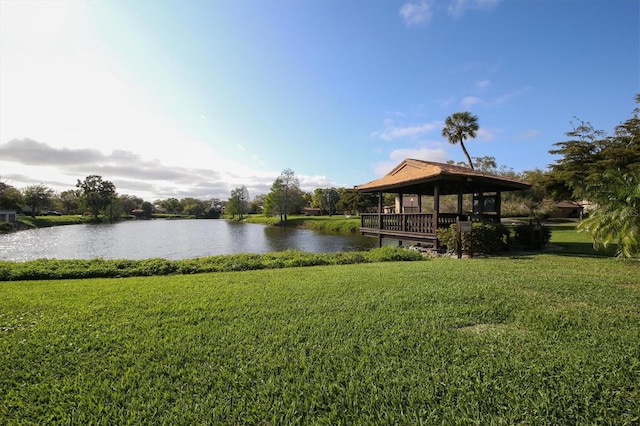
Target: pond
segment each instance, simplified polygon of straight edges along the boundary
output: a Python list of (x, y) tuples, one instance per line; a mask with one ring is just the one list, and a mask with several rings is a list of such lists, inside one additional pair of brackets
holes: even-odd
[(112, 224), (88, 224), (59, 226), (22, 231), (0, 235), (0, 260), (21, 261), (43, 258), (70, 259), (132, 259), (163, 258), (175, 260), (225, 254), (248, 253), (262, 253), (292, 249), (308, 252), (329, 252), (367, 250), (377, 246), (377, 239), (359, 235), (327, 234), (305, 229), (232, 222), (224, 220), (153, 220), (149, 221), (129, 221)]

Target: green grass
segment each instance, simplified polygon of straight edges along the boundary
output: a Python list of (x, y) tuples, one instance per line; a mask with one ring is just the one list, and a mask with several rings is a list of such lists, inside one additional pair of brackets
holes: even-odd
[(0, 423), (5, 424), (502, 424), (637, 424), (640, 420), (640, 264), (607, 258), (568, 257), (547, 254), (479, 259), (439, 259), (423, 262), (395, 262), (160, 277), (12, 282), (0, 283)]
[[(188, 273), (183, 275), (119, 278), (0, 282), (0, 424), (571, 424), (638, 424), (640, 420), (640, 263), (594, 255), (588, 235), (575, 233), (574, 224), (553, 224), (552, 244), (564, 247), (562, 251), (540, 254), (519, 253), (496, 257), (465, 259), (438, 258), (420, 262), (394, 262), (404, 258), (390, 247), (364, 253), (336, 254), (274, 253), (266, 255), (233, 255), (173, 262), (161, 259), (108, 261), (94, 259), (79, 266), (70, 261), (39, 261), (32, 265), (25, 262), (25, 270), (86, 271), (115, 267), (123, 274)], [(18, 265), (7, 261), (10, 270)]]
[(608, 250), (594, 250), (593, 241), (590, 235), (584, 232), (577, 232), (576, 229), (578, 222), (572, 221), (558, 222), (549, 224), (552, 231), (552, 235), (550, 244), (556, 245), (562, 248), (564, 253), (574, 255), (583, 255), (614, 256), (616, 251), (616, 246), (612, 245)]

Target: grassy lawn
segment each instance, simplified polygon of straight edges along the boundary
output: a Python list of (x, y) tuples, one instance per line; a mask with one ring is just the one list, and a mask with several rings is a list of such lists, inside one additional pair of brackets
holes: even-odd
[(419, 424), (637, 424), (640, 420), (640, 264), (609, 258), (546, 254), (457, 260), (445, 258), (416, 262), (394, 262), (136, 278), (0, 282), (0, 424), (13, 424)]

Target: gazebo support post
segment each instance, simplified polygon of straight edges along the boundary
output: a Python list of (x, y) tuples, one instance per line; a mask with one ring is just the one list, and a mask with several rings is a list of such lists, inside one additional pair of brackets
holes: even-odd
[[(398, 193), (399, 200), (398, 204), (399, 208), (399, 212), (395, 212), (400, 214), (399, 218), (400, 217), (402, 221), (401, 226), (401, 230), (404, 231), (406, 230), (405, 226), (406, 222), (404, 219), (404, 195), (401, 191), (400, 193)], [(402, 240), (398, 240), (398, 246), (401, 247), (402, 245)]]
[[(440, 198), (440, 185), (438, 181), (434, 185), (434, 198), (433, 221), (433, 233), (437, 235), (438, 225), (439, 220)], [(439, 249), (439, 242), (436, 237), (434, 245), (434, 249), (437, 250)]]
[(383, 200), (383, 193), (379, 191), (378, 196), (378, 221), (377, 219), (378, 225), (378, 247), (381, 248), (382, 246), (382, 238), (383, 240), (381, 229), (382, 231), (382, 222)]

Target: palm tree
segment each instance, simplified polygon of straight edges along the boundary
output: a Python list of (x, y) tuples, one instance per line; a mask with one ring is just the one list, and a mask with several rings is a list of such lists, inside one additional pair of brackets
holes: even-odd
[(442, 136), (448, 139), (451, 144), (455, 144), (459, 143), (468, 161), (469, 166), (473, 171), (474, 167), (471, 158), (464, 145), (464, 140), (471, 138), (475, 138), (479, 128), (478, 121), (477, 123), (478, 117), (473, 115), (469, 112), (457, 112), (446, 118), (444, 127), (442, 131)]
[(636, 171), (624, 172), (615, 171), (604, 175), (590, 186), (590, 199), (596, 202), (597, 206), (587, 219), (583, 220), (578, 226), (578, 231), (585, 231), (591, 234), (596, 249), (602, 247), (606, 249), (611, 245), (617, 245), (617, 256), (631, 258), (640, 255), (640, 172)]

